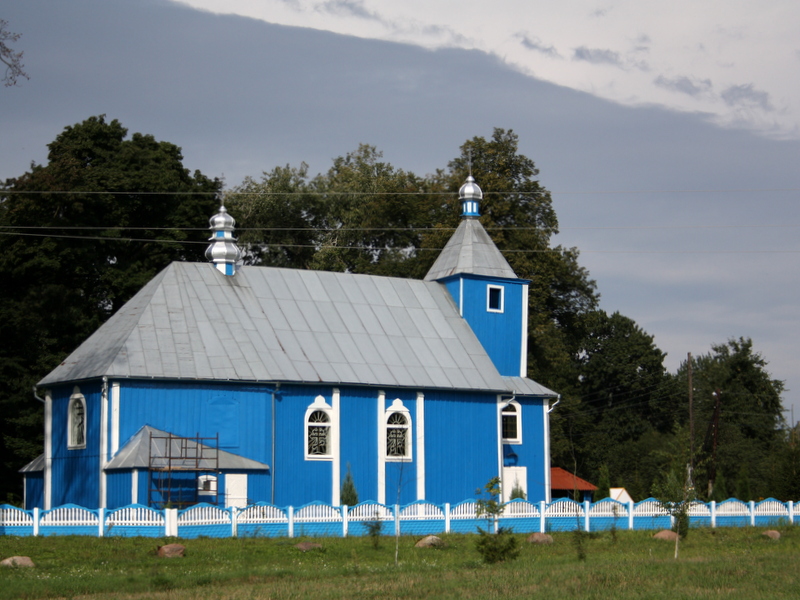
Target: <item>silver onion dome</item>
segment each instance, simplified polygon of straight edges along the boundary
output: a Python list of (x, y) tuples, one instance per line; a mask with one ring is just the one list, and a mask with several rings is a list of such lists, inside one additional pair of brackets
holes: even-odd
[(219, 212), (209, 219), (209, 227), (212, 231), (212, 235), (208, 240), (212, 242), (208, 247), (205, 253), (206, 258), (215, 265), (218, 270), (227, 275), (235, 274), (236, 264), (241, 258), (241, 251), (236, 243), (236, 239), (233, 235), (236, 220), (228, 214), (224, 206), (220, 206)]
[(479, 209), (479, 202), (483, 197), (482, 191), (471, 174), (470, 174), (459, 190), (459, 198), (462, 202), (462, 217), (476, 217), (480, 216)]

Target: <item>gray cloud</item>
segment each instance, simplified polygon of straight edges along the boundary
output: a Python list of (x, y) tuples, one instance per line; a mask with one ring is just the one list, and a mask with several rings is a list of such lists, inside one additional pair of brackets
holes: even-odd
[(667, 78), (662, 75), (655, 79), (653, 83), (658, 86), (669, 90), (685, 94), (693, 97), (697, 97), (708, 92), (713, 88), (710, 79), (698, 80), (684, 76), (672, 78)]
[(623, 63), (619, 53), (611, 50), (603, 49), (591, 49), (584, 46), (574, 49), (573, 60), (577, 60), (589, 62), (593, 64), (607, 64), (622, 67)]
[(731, 86), (722, 92), (721, 96), (725, 103), (730, 106), (751, 107), (759, 107), (765, 111), (770, 112), (774, 110), (769, 98), (769, 94), (755, 89), (752, 83), (743, 85), (737, 85)]
[(525, 34), (521, 33), (517, 33), (515, 37), (519, 38), (521, 45), (527, 49), (535, 51), (545, 55), (551, 58), (561, 58), (561, 56), (553, 45), (545, 46), (538, 37), (529, 37)]

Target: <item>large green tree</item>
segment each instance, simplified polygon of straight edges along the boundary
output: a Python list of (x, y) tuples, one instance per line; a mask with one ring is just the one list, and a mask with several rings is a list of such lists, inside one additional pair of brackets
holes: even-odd
[[(779, 470), (780, 458), (789, 442), (782, 413), (781, 395), (784, 389), (784, 382), (772, 378), (767, 369), (767, 361), (754, 348), (750, 338), (738, 338), (713, 346), (711, 352), (693, 359), (693, 402), (694, 406), (696, 482), (700, 494), (707, 495), (709, 490), (709, 480), (714, 481), (722, 472), (726, 481), (735, 485), (730, 491), (750, 496), (739, 499), (748, 500), (778, 494), (774, 484), (784, 476)], [(681, 405), (688, 406), (687, 363), (683, 363), (676, 376), (679, 390), (683, 390), (680, 400)]]
[(6, 181), (0, 192), (0, 220), (6, 250), (0, 254), (0, 320), (4, 342), (0, 352), (0, 403), (4, 416), (0, 440), (3, 461), (0, 494), (19, 493), (17, 469), (41, 452), (41, 406), (32, 396), (32, 386), (79, 344), (169, 262), (176, 260), (201, 260), (206, 244), (188, 242), (199, 237), (185, 228), (205, 229), (216, 208), (220, 182), (183, 168), (180, 147), (137, 133), (128, 138), (126, 129), (117, 121), (98, 116), (67, 128), (50, 144), (47, 165), (35, 165), (21, 176)]

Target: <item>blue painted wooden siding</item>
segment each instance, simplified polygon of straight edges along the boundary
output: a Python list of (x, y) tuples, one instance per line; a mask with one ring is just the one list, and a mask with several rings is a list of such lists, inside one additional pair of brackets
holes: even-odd
[[(529, 281), (462, 275), (442, 281), (461, 310), (463, 318), (467, 321), (502, 376), (519, 376), (521, 370), (523, 317), (524, 307), (524, 287)], [(503, 287), (503, 313), (489, 312), (487, 303), (488, 285)]]
[[(248, 501), (300, 506), (312, 501), (332, 502), (334, 484), (333, 460), (305, 460), (306, 431), (304, 414), (319, 394), (331, 405), (333, 386), (283, 385), (275, 396), (277, 442), (272, 456), (272, 386), (250, 384), (119, 380), (119, 442), (121, 448), (144, 424), (185, 437), (213, 437), (219, 430), (223, 449), (272, 466), (270, 472), (248, 472)], [(498, 474), (498, 411), (496, 395), (487, 393), (423, 390), (425, 407), (425, 499), (439, 503), (450, 502), (455, 498), (473, 498), (476, 490)], [(378, 404), (378, 387), (341, 387), (339, 407), (339, 479), (336, 485), (341, 486), (349, 464), (361, 501), (378, 499), (378, 461), (385, 443), (384, 434), (379, 434), (379, 421), (396, 398), (401, 399), (411, 418), (410, 439), (413, 459), (404, 463), (385, 461), (384, 497), (387, 503), (398, 503), (405, 504), (416, 501), (421, 449), (417, 444), (419, 421), (417, 390), (385, 389), (383, 409)], [(87, 449), (67, 451), (67, 407), (72, 386), (53, 391), (53, 506), (70, 503), (97, 507), (99, 498), (99, 431), (101, 383), (81, 386), (87, 405)], [(522, 406), (523, 446), (515, 446), (519, 465), (528, 467), (529, 499), (544, 499), (544, 445), (541, 400), (519, 400)], [(109, 472), (106, 481), (108, 508), (123, 506), (131, 503), (131, 471)], [(137, 502), (147, 505), (149, 484), (146, 469), (139, 471)], [(220, 499), (224, 494), (224, 476), (219, 482)], [(224, 418), (236, 422), (226, 429)]]
[(376, 432), (377, 424), (377, 406), (378, 390), (373, 388), (342, 388), (341, 409), (341, 455), (340, 459), (341, 481), (346, 477), (348, 463), (361, 502), (369, 500), (377, 501), (378, 441)]
[(107, 473), (106, 482), (106, 496), (107, 500), (106, 507), (110, 509), (131, 505), (131, 488), (132, 476), (130, 471), (112, 471)]
[(72, 503), (84, 506), (97, 506), (99, 501), (100, 437), (101, 382), (94, 382), (78, 386), (86, 401), (86, 447), (81, 449), (68, 449), (68, 408), (74, 385), (57, 387), (51, 391), (52, 405), (52, 490), (51, 494), (52, 506)]
[(522, 444), (503, 444), (505, 466), (523, 466), (527, 468), (527, 500), (534, 502), (545, 501), (547, 496), (545, 451), (544, 428), (544, 404), (546, 400), (539, 398), (515, 398), (521, 408)]
[(452, 392), (428, 392), (425, 397), (426, 499), (435, 503), (452, 502), (454, 498), (475, 498), (475, 491), (492, 478), (498, 476), (497, 404), (494, 396)]
[(36, 473), (26, 473), (24, 478), (25, 510), (31, 510), (35, 507), (42, 507), (44, 504), (44, 480), (43, 471)]
[(123, 380), (120, 384), (120, 445), (124, 445), (144, 424), (179, 436), (192, 437), (212, 437), (220, 433), (220, 448), (264, 462), (270, 447), (270, 430), (265, 431), (265, 425), (268, 421), (272, 389), (265, 386), (226, 384)]

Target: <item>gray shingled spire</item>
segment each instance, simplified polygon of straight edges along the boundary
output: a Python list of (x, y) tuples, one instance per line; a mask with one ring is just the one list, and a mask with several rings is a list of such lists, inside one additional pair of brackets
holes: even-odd
[(462, 203), (462, 221), (425, 277), (425, 280), (434, 281), (458, 274), (470, 274), (504, 278), (517, 279), (516, 274), (489, 236), (478, 219), (478, 202), (483, 196), (481, 189), (475, 182), (474, 178), (470, 175), (460, 189), (459, 196)]

